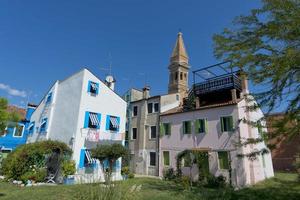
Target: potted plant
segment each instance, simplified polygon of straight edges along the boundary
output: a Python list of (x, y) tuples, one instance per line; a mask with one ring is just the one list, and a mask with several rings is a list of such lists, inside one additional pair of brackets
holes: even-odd
[(62, 174), (64, 178), (64, 184), (70, 185), (75, 183), (75, 180), (74, 175), (76, 171), (75, 162), (72, 160), (67, 160), (62, 163)]

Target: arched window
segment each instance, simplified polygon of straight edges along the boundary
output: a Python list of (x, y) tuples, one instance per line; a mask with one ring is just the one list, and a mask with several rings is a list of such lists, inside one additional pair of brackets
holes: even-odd
[(180, 80), (183, 80), (183, 73), (181, 71), (180, 76)]
[(175, 82), (178, 78), (178, 72), (175, 72)]
[(187, 79), (187, 73), (184, 73), (184, 77), (186, 81)]

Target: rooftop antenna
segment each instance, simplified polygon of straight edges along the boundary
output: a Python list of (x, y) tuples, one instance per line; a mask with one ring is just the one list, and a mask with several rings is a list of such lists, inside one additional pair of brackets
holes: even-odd
[(140, 72), (139, 74), (140, 76), (144, 76), (144, 86), (147, 86), (147, 74), (144, 72)]
[(106, 67), (100, 67), (100, 70), (106, 71), (110, 72), (108, 74), (108, 76), (112, 76), (112, 57), (110, 51), (109, 54), (109, 64), (108, 68)]

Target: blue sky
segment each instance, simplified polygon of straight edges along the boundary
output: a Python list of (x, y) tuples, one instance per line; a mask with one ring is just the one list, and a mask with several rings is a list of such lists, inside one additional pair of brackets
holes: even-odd
[(231, 26), (232, 19), (236, 16), (249, 13), (250, 9), (260, 7), (260, 0), (201, 0), (163, 0), (113, 0), (107, 1), (91, 0), (0, 0), (0, 96), (7, 97), (12, 104), (24, 106), (28, 101), (38, 103), (56, 79), (63, 79), (85, 66), (103, 80), (108, 71), (100, 69), (109, 67), (110, 60), (112, 64), (112, 73), (117, 78), (116, 91), (121, 95), (131, 87), (142, 88), (146, 83), (151, 86), (151, 95), (167, 93), (169, 58), (176, 39), (178, 29), (182, 30), (185, 43), (190, 59), (192, 70), (219, 62), (213, 57), (213, 43), (212, 38), (213, 34), (221, 32), (223, 28)]

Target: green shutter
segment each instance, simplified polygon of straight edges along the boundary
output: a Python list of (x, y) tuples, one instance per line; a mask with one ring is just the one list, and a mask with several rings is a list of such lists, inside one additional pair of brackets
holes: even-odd
[(224, 132), (224, 126), (223, 117), (220, 118), (221, 126), (221, 132)]
[(160, 136), (164, 136), (165, 132), (164, 125), (163, 123), (160, 123)]
[(171, 135), (171, 124), (169, 123), (167, 124), (168, 130), (168, 134)]
[(199, 133), (200, 123), (198, 119), (194, 121), (194, 123), (195, 133)]
[(190, 134), (191, 132), (191, 121), (188, 121), (188, 128), (187, 133)]
[(208, 122), (206, 118), (204, 121), (205, 131), (205, 133), (208, 133)]
[(164, 166), (169, 166), (170, 165), (169, 152), (167, 151), (165, 151), (163, 152)]
[(219, 165), (220, 169), (229, 169), (228, 153), (229, 152), (222, 151), (224, 152), (218, 152)]
[(228, 128), (229, 126), (229, 131), (233, 131), (234, 129), (233, 117), (231, 116), (227, 118), (229, 118), (229, 125)]
[(182, 126), (183, 132), (183, 134), (186, 134), (185, 127), (185, 123), (184, 121)]

